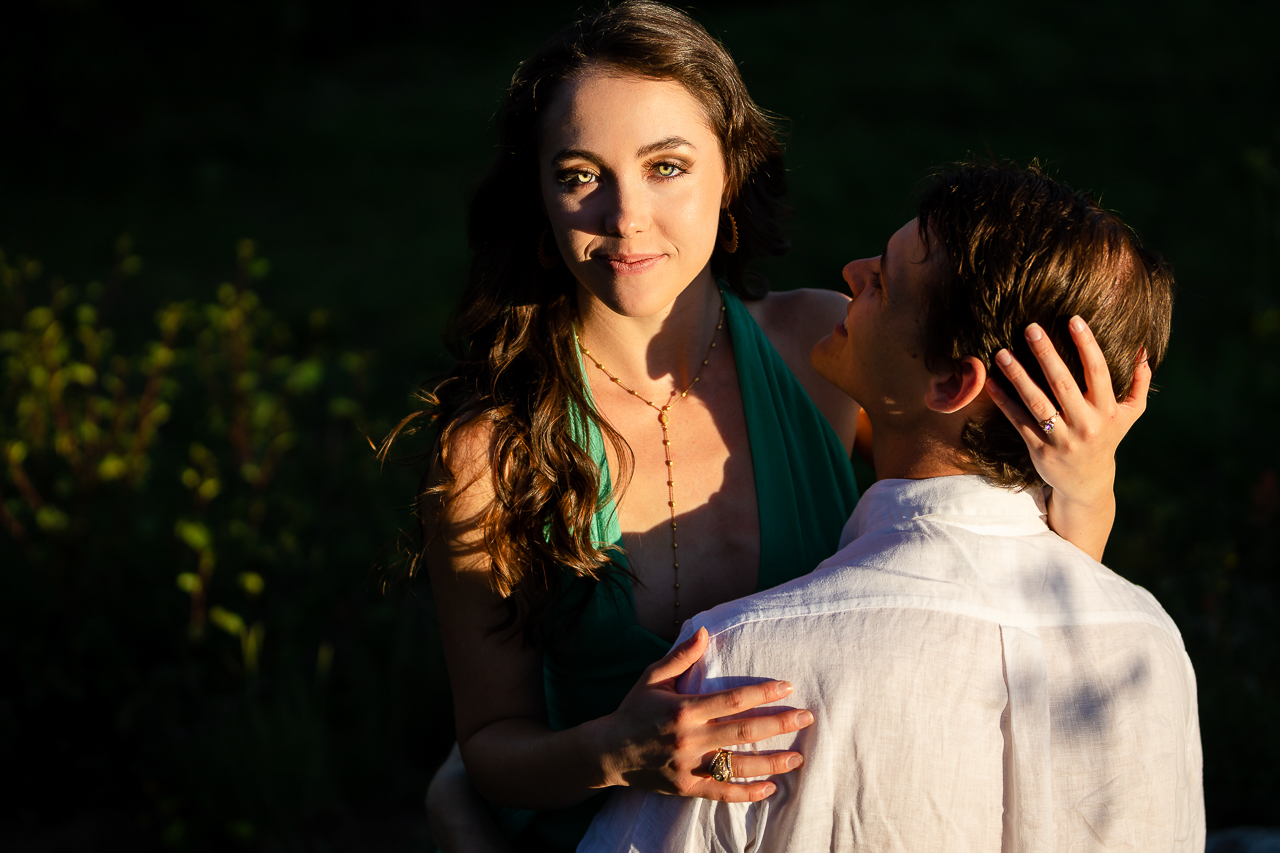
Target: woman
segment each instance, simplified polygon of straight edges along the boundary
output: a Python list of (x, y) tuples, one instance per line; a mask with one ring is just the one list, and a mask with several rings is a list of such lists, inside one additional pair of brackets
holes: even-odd
[[(653, 2), (629, 2), (568, 27), (516, 72), (499, 120), (500, 157), (474, 198), (469, 226), (474, 262), (455, 332), (469, 348), (459, 364), (426, 400), (440, 430), (423, 510), (428, 565), (454, 691), (458, 741), (471, 783), (489, 800), (538, 812), (504, 812), (505, 834), (524, 848), (573, 849), (607, 787), (619, 785), (734, 801), (761, 799), (774, 784), (717, 782), (706, 771), (715, 750), (803, 727), (813, 719), (794, 709), (724, 724), (715, 720), (784, 697), (788, 686), (772, 681), (708, 697), (679, 697), (672, 683), (702, 653), (699, 639), (666, 653), (682, 621), (705, 608), (796, 577), (833, 552), (856, 495), (848, 459), (856, 431), (857, 405), (818, 377), (808, 361), (811, 346), (843, 318), (847, 297), (823, 290), (768, 294), (743, 277), (748, 260), (785, 251), (778, 220), (785, 189), (781, 154), (765, 115), (751, 102), (729, 55), (686, 15)], [(1114, 514), (1111, 456), (1141, 402), (1076, 419), (1034, 448), (1054, 491), (1049, 518), (1058, 533), (1099, 556)], [(483, 820), (471, 821), (457, 764), (434, 782), (430, 801), (435, 831), (473, 849), (502, 840)], [(783, 753), (734, 759), (739, 776), (767, 776), (799, 767), (802, 755)]]

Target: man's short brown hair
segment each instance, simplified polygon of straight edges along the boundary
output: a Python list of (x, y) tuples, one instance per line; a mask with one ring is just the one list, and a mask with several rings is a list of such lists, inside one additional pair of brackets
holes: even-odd
[[(936, 271), (926, 312), (923, 346), (927, 365), (934, 369), (952, 365), (965, 356), (976, 356), (1011, 398), (1020, 399), (993, 360), (1000, 348), (1008, 348), (1059, 409), (1056, 398), (1023, 337), (1027, 325), (1035, 321), (1043, 328), (1083, 390), (1085, 385), (1081, 363), (1067, 325), (1077, 313), (1088, 323), (1106, 359), (1117, 401), (1128, 395), (1140, 350), (1154, 370), (1167, 350), (1175, 281), (1162, 257), (1141, 247), (1135, 235), (1116, 214), (1103, 209), (1091, 198), (1043, 174), (1036, 163), (1025, 169), (1006, 163), (968, 162), (934, 176), (922, 193), (918, 205), (919, 234)], [(997, 412), (984, 421), (970, 420), (963, 433), (964, 446), (980, 472), (999, 485), (1024, 488), (1043, 484), (1030, 459), (1026, 444), (1002, 413)]]

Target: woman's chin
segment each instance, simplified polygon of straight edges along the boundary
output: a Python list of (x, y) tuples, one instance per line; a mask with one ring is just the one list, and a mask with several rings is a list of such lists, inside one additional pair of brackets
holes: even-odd
[(627, 275), (604, 281), (597, 280), (591, 284), (581, 286), (586, 296), (598, 302), (617, 315), (632, 318), (652, 317), (668, 313), (675, 302), (689, 287), (689, 283), (680, 284), (663, 279), (659, 276)]

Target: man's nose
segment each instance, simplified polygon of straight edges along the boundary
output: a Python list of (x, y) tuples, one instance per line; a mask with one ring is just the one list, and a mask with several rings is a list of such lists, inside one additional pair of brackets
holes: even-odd
[(649, 226), (649, 211), (644, 188), (630, 181), (620, 180), (614, 184), (608, 208), (605, 213), (605, 232), (625, 238), (630, 238), (647, 230)]
[(853, 297), (857, 297), (866, 285), (868, 276), (870, 272), (869, 264), (876, 259), (859, 259), (849, 263), (843, 268), (842, 275), (849, 287)]

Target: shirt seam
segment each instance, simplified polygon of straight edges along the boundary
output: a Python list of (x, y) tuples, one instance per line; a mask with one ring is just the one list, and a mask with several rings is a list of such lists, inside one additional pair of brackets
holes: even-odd
[(1018, 613), (980, 605), (965, 604), (957, 602), (925, 601), (905, 596), (881, 596), (853, 602), (840, 602), (836, 607), (808, 609), (801, 613), (781, 613), (738, 616), (712, 632), (710, 637), (715, 638), (733, 629), (765, 622), (773, 622), (810, 616), (831, 615), (860, 610), (922, 610), (955, 614), (1002, 626), (1021, 628), (1053, 628), (1077, 626), (1134, 623), (1147, 624), (1175, 637), (1182, 648), (1182, 638), (1176, 628), (1172, 630), (1158, 616), (1137, 611), (1093, 612), (1085, 615), (1061, 612), (1041, 614)]

